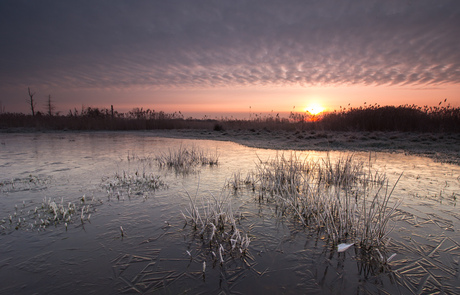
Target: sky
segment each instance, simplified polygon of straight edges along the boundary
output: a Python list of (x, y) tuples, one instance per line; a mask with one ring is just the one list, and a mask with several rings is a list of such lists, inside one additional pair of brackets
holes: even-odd
[(245, 0), (98, 1), (40, 1), (0, 0), (0, 111), (29, 113), (27, 87), (34, 92), (38, 110), (44, 111), (49, 94), (56, 110), (64, 114), (70, 109), (88, 107), (114, 108), (124, 112), (136, 107), (168, 112), (180, 111), (186, 116), (200, 117), (239, 116), (248, 117), (255, 114), (303, 112), (316, 102), (329, 111), (348, 106), (357, 107), (365, 104), (392, 105), (436, 105), (444, 99), (453, 106), (460, 107), (460, 0), (335, 0)]

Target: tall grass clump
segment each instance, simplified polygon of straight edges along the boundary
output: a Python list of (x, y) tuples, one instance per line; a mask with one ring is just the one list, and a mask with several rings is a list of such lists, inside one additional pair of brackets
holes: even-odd
[[(260, 159), (256, 166), (257, 183), (263, 197), (267, 191), (270, 196), (274, 193), (289, 193), (293, 192), (304, 193), (311, 189), (314, 186), (318, 188), (323, 187), (332, 187), (349, 188), (360, 183), (382, 183), (385, 178), (377, 171), (369, 173), (368, 177), (363, 177), (366, 173), (364, 169), (364, 162), (356, 160), (352, 154), (338, 158), (335, 162), (331, 160), (329, 153), (326, 158), (316, 159), (309, 159), (308, 155), (302, 159), (297, 153), (291, 153), (288, 158), (283, 154), (277, 154), (274, 159), (270, 159), (266, 161)], [(248, 183), (250, 179), (248, 175), (244, 183)]]
[[(259, 200), (274, 203), (278, 214), (285, 216), (294, 216), (303, 224), (324, 236), (334, 245), (341, 243), (350, 242), (367, 251), (384, 246), (386, 237), (390, 231), (389, 224), (391, 217), (399, 203), (391, 199), (393, 189), (384, 175), (365, 166), (363, 162), (357, 160), (351, 155), (339, 158), (335, 161), (331, 160), (329, 156), (325, 159), (311, 160), (307, 157), (303, 159), (294, 153), (288, 157), (279, 154), (272, 160), (260, 161), (255, 169), (253, 185), (259, 193)], [(238, 183), (233, 179), (230, 183)]]
[(252, 172), (248, 172), (245, 178), (243, 179), (241, 175), (241, 172), (235, 172), (230, 179), (227, 179), (225, 187), (229, 188), (236, 192), (244, 187), (249, 188), (253, 191), (257, 190), (255, 185), (256, 183), (254, 176), (255, 177), (254, 173)]
[(198, 165), (205, 166), (214, 166), (218, 165), (218, 159), (219, 157), (217, 153), (213, 154), (209, 152), (205, 151), (193, 146), (191, 147), (183, 147), (182, 145), (177, 149), (168, 149), (168, 152), (164, 152), (156, 156), (155, 158), (160, 168), (167, 168), (172, 169), (180, 173), (188, 173), (193, 171)]
[(193, 197), (187, 192), (189, 203), (182, 213), (187, 225), (191, 226), (195, 234), (209, 250), (212, 257), (216, 262), (224, 263), (226, 256), (236, 257), (247, 254), (250, 242), (250, 238), (237, 226), (239, 222), (238, 216), (235, 215), (229, 194), (222, 193), (217, 197), (211, 194), (207, 197), (198, 197), (198, 193)]
[(371, 157), (369, 157), (368, 167), (369, 169), (365, 170), (365, 162), (356, 160), (353, 154), (351, 154), (338, 158), (334, 163), (330, 157), (329, 152), (325, 158), (322, 158), (315, 172), (314, 176), (318, 184), (323, 184), (328, 186), (345, 187), (351, 187), (359, 183), (364, 184), (384, 184), (386, 177), (378, 171), (371, 171)]

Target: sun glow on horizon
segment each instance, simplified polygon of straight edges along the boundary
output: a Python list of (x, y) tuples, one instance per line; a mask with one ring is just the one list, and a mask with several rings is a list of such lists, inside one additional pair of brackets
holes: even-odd
[(326, 109), (323, 107), (318, 103), (311, 103), (305, 108), (305, 112), (308, 112), (313, 115), (317, 115), (324, 111)]

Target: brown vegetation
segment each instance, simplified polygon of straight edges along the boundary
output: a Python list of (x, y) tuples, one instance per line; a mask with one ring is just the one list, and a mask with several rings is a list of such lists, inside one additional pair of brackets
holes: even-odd
[(148, 109), (136, 108), (126, 113), (120, 113), (112, 109), (84, 107), (80, 112), (76, 109), (69, 111), (67, 115), (45, 115), (40, 112), (33, 112), (33, 116), (20, 113), (0, 113), (0, 129), (21, 128), (29, 128), (37, 130), (144, 130), (167, 129), (201, 129), (218, 131), (243, 129), (252, 130), (317, 130), (340, 131), (391, 131), (414, 132), (460, 132), (460, 108), (454, 108), (444, 102), (440, 103), (438, 107), (420, 107), (415, 105), (387, 106), (382, 107), (377, 105), (345, 109), (324, 114), (313, 118), (303, 113), (292, 113), (288, 119), (270, 115), (264, 117), (260, 116), (250, 119), (202, 119), (186, 118), (179, 112), (172, 113), (158, 112)]
[(347, 131), (353, 131), (357, 130), (364, 131), (376, 131), (431, 132), (460, 132), (460, 108), (453, 108), (449, 105), (443, 106), (441, 101), (438, 107), (427, 107), (429, 106), (420, 107), (415, 105), (387, 106), (381, 107), (377, 105), (357, 108), (351, 108), (348, 110), (343, 109), (339, 112), (334, 112), (326, 115), (322, 118), (321, 123), (322, 127), (326, 130)]

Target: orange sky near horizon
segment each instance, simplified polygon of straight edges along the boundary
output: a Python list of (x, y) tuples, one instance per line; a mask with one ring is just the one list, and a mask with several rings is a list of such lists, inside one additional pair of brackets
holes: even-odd
[[(224, 89), (159, 90), (141, 89), (107, 89), (94, 91), (90, 89), (84, 90), (67, 91), (56, 95), (52, 97), (56, 105), (56, 110), (65, 115), (70, 108), (80, 110), (82, 106), (89, 107), (110, 108), (110, 104), (120, 112), (126, 112), (136, 107), (170, 113), (180, 111), (186, 117), (202, 118), (205, 114), (209, 117), (234, 116), (240, 118), (247, 117), (251, 114), (261, 114), (278, 113), (288, 115), (291, 111), (302, 112), (312, 103), (320, 104), (327, 111), (338, 110), (342, 107), (357, 107), (376, 103), (381, 106), (390, 105), (398, 106), (405, 104), (423, 106), (437, 106), (439, 102), (447, 98), (447, 103), (454, 107), (460, 107), (460, 85), (454, 84), (429, 87), (404, 86), (368, 85), (335, 86), (325, 87), (271, 87)], [(73, 97), (72, 101), (81, 103), (63, 103), (59, 101), (59, 96)], [(28, 112), (28, 105), (22, 101), (16, 111)], [(42, 94), (40, 101), (44, 104), (45, 98)], [(98, 100), (93, 100), (90, 96), (97, 96)]]
[[(278, 114), (286, 118), (291, 111), (302, 112), (312, 104), (318, 104), (323, 107), (325, 112), (338, 110), (342, 107), (359, 107), (365, 105), (377, 104), (381, 106), (390, 105), (397, 106), (407, 104), (421, 106), (436, 106), (445, 99), (453, 107), (460, 107), (460, 84), (444, 84), (430, 87), (409, 85), (404, 86), (396, 85), (360, 85), (293, 87), (247, 87), (204, 89), (162, 89), (158, 90), (145, 88), (87, 89), (66, 89), (62, 91), (51, 91), (51, 89), (39, 89), (35, 97), (38, 103), (38, 110), (44, 110), (47, 97), (46, 93), (53, 93), (52, 100), (56, 107), (56, 111), (66, 115), (70, 109), (81, 110), (82, 107), (110, 108), (111, 104), (118, 112), (127, 112), (136, 107), (171, 113), (180, 111), (185, 117), (203, 118), (206, 114), (208, 118), (230, 117), (247, 118), (252, 114)], [(13, 104), (2, 104), (6, 112), (19, 112), (28, 113), (27, 92), (24, 91), (22, 100), (17, 101)], [(66, 97), (67, 101), (60, 101), (60, 97)]]
[(110, 108), (111, 104), (118, 112), (126, 112), (136, 107), (171, 113), (177, 111), (196, 118), (230, 116), (247, 117), (252, 114), (288, 114), (292, 111), (303, 112), (313, 103), (321, 105), (327, 111), (339, 110), (340, 106), (360, 107), (365, 104), (435, 106), (445, 99), (452, 107), (460, 107), (460, 46), (459, 29), (460, 1), (449, 0), (441, 1), (422, 0), (418, 1), (338, 0), (310, 1), (279, 0), (219, 1), (204, 0), (198, 3), (184, 0), (170, 1), (127, 1), (113, 0), (108, 2), (40, 1), (0, 1), (0, 111), (29, 113), (27, 87), (35, 92), (36, 110), (44, 112), (49, 94), (57, 112), (67, 114), (70, 109), (86, 107)]

